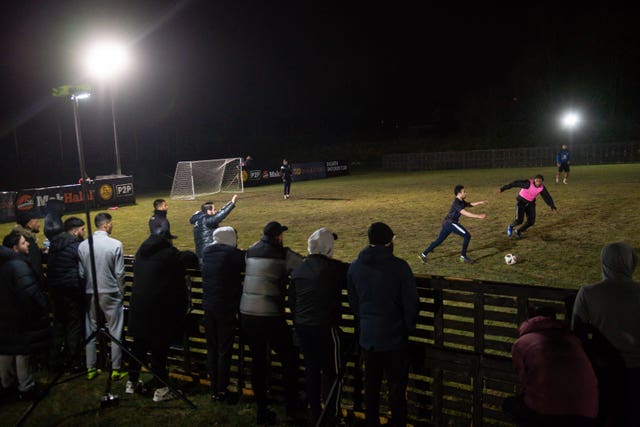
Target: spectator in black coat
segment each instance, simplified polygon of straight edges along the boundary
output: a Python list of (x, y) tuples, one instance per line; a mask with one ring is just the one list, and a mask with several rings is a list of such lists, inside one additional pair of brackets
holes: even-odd
[[(149, 229), (151, 234), (158, 230), (168, 231), (170, 235), (170, 223), (167, 217), (168, 205), (165, 199), (157, 199), (153, 201), (154, 210), (153, 214), (149, 220)], [(172, 235), (172, 240), (178, 237)]]
[(202, 275), (204, 319), (205, 332), (207, 344), (207, 361), (211, 385), (211, 400), (216, 401), (229, 401), (229, 383), (232, 351), (236, 328), (238, 327), (238, 313), (242, 287), (243, 274), (245, 269), (245, 251), (237, 249), (237, 233), (233, 227), (225, 226), (216, 229), (213, 233), (213, 244), (205, 248), (203, 258)]
[(17, 218), (17, 223), (13, 229), (23, 235), (29, 244), (29, 252), (27, 256), (29, 261), (34, 269), (40, 286), (44, 289), (44, 277), (42, 265), (42, 252), (37, 242), (37, 235), (40, 231), (40, 227), (41, 225), (39, 216), (35, 212), (28, 211), (18, 213)]
[(29, 360), (31, 355), (47, 349), (51, 342), (51, 330), (48, 317), (48, 309), (45, 297), (39, 287), (35, 271), (27, 259), (29, 244), (19, 232), (13, 231), (3, 239), (3, 245), (0, 249), (0, 381), (4, 391), (10, 390), (17, 386), (17, 390), (22, 398), (31, 398), (35, 390), (35, 385)]
[(64, 221), (63, 227), (64, 231), (51, 238), (47, 267), (48, 287), (53, 306), (54, 326), (54, 341), (51, 364), (55, 371), (67, 368), (76, 371), (81, 365), (80, 358), (81, 346), (84, 334), (85, 292), (85, 287), (79, 276), (79, 262), (78, 247), (84, 238), (85, 230), (85, 223), (81, 218), (71, 217)]
[[(338, 235), (323, 227), (313, 232), (308, 240), (308, 257), (292, 271), (289, 292), (289, 302), (294, 318), (294, 324), (304, 357), (306, 380), (306, 391), (314, 423), (321, 414), (321, 385), (323, 380), (329, 390), (338, 379), (341, 366), (341, 331), (339, 327), (341, 316), (341, 292), (347, 288), (347, 270), (349, 265), (332, 258), (334, 241)], [(336, 383), (327, 410), (326, 425), (336, 425), (341, 412), (340, 405), (340, 397), (342, 382), (342, 378)]]
[[(192, 252), (181, 252), (172, 245), (170, 232), (159, 228), (155, 234), (151, 234), (142, 244), (135, 255), (134, 276), (129, 312), (128, 331), (134, 339), (132, 353), (141, 361), (145, 361), (147, 352), (151, 353), (150, 363), (152, 371), (164, 381), (168, 381), (167, 368), (168, 351), (173, 338), (182, 335), (188, 304), (188, 289), (185, 277), (187, 268), (197, 267), (197, 259)], [(140, 368), (136, 362), (132, 360), (125, 392), (130, 393), (144, 390), (144, 384), (139, 380)], [(154, 401), (167, 400), (174, 397), (168, 387), (161, 387), (156, 380), (157, 389), (154, 394)]]
[(194, 228), (193, 229), (196, 254), (199, 260), (202, 261), (203, 253), (205, 247), (213, 243), (213, 238), (212, 233), (229, 214), (235, 207), (237, 201), (238, 195), (234, 194), (231, 200), (223, 206), (221, 210), (216, 210), (213, 202), (206, 202), (201, 206), (201, 210), (196, 212), (191, 216), (190, 221)]
[(393, 241), (395, 237), (390, 227), (382, 222), (372, 223), (368, 230), (369, 244), (350, 265), (348, 272), (348, 295), (351, 308), (360, 326), (359, 343), (364, 353), (365, 369), (365, 384), (366, 424), (373, 426), (379, 425), (380, 390), (383, 374), (387, 377), (389, 407), (392, 413), (391, 426), (406, 426), (407, 413), (406, 396), (409, 368), (409, 336), (416, 326), (419, 310), (419, 301), (414, 276), (407, 262), (393, 255)]

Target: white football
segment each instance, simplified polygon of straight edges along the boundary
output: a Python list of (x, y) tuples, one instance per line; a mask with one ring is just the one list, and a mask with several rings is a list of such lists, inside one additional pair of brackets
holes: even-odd
[(513, 265), (517, 262), (517, 258), (516, 255), (510, 253), (505, 255), (504, 259), (507, 265)]

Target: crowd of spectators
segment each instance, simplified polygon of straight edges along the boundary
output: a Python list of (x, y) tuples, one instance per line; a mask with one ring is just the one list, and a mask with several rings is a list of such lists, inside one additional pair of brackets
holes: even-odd
[[(220, 224), (237, 204), (237, 194), (218, 212), (210, 202), (192, 216), (196, 252), (176, 250), (166, 215), (168, 203), (160, 198), (154, 202), (154, 213), (149, 222), (149, 235), (136, 252), (128, 321), (132, 358), (123, 363), (121, 343), (124, 323), (124, 262), (121, 242), (110, 237), (114, 221), (108, 213), (98, 213), (94, 219), (96, 231), (85, 240), (85, 223), (76, 216), (44, 227), (51, 244), (44, 251), (38, 247), (39, 218), (23, 214), (0, 248), (0, 375), (2, 398), (13, 395), (29, 400), (36, 393), (31, 356), (48, 350), (51, 368), (58, 372), (85, 370), (90, 381), (101, 373), (96, 358), (95, 340), (101, 311), (111, 343), (111, 380), (128, 377), (124, 392), (144, 394), (154, 388), (153, 401), (163, 401), (177, 397), (169, 383), (167, 361), (170, 344), (182, 340), (190, 302), (186, 277), (188, 269), (202, 268), (203, 307), (211, 401), (234, 404), (240, 396), (231, 386), (231, 359), (235, 336), (240, 332), (251, 352), (251, 382), (257, 407), (256, 424), (273, 425), (279, 420), (270, 405), (271, 359), (279, 358), (286, 403), (286, 419), (296, 423), (342, 424), (341, 393), (345, 351), (348, 345), (340, 328), (342, 295), (345, 291), (357, 326), (355, 335), (364, 363), (365, 424), (379, 426), (382, 383), (386, 378), (390, 425), (407, 425), (407, 389), (410, 366), (409, 338), (418, 322), (419, 300), (413, 273), (407, 262), (393, 255), (395, 235), (389, 225), (378, 221), (368, 226), (368, 243), (350, 264), (332, 258), (337, 235), (327, 227), (318, 228), (308, 238), (308, 255), (300, 255), (283, 244), (288, 227), (276, 221), (267, 222), (258, 241), (245, 250), (237, 248), (238, 230)], [(638, 426), (640, 363), (640, 284), (632, 280), (638, 257), (631, 247), (621, 242), (604, 246), (601, 257), (603, 281), (579, 289), (570, 320), (557, 320), (554, 311), (531, 308), (529, 319), (519, 326), (519, 338), (513, 346), (512, 358), (523, 393), (506, 400), (504, 408), (519, 425)], [(299, 350), (302, 354), (305, 368), (305, 394), (298, 387)], [(141, 363), (149, 362), (154, 379), (145, 383), (141, 377)], [(42, 271), (42, 254), (48, 252), (46, 277)], [(286, 320), (287, 307), (293, 315), (293, 328)], [(86, 344), (84, 366), (81, 359), (83, 338)], [(53, 311), (52, 325), (47, 316)]]

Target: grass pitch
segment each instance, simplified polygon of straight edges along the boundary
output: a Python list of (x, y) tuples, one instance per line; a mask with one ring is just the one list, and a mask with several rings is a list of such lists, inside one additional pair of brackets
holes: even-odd
[[(236, 227), (239, 233), (239, 247), (246, 248), (259, 239), (264, 225), (274, 219), (289, 227), (284, 244), (305, 255), (308, 235), (321, 226), (329, 227), (340, 236), (335, 243), (334, 257), (350, 262), (367, 243), (367, 228), (371, 222), (382, 221), (390, 225), (396, 235), (395, 254), (409, 262), (415, 274), (462, 277), (472, 279), (573, 288), (601, 279), (599, 253), (605, 242), (626, 241), (636, 249), (640, 246), (637, 190), (640, 179), (640, 164), (573, 166), (568, 185), (555, 184), (555, 168), (455, 170), (399, 173), (383, 172), (356, 173), (351, 176), (293, 183), (291, 198), (284, 201), (280, 185), (247, 188), (239, 197), (237, 207), (222, 224)], [(530, 178), (539, 172), (546, 176), (545, 183), (559, 210), (555, 216), (539, 196), (537, 203), (537, 223), (520, 239), (506, 237), (506, 229), (515, 214), (515, 198), (519, 189), (512, 189), (500, 194), (494, 193), (498, 187), (516, 179)], [(454, 197), (453, 186), (463, 184), (468, 192), (467, 201), (489, 200), (489, 204), (472, 208), (474, 213), (487, 212), (486, 220), (462, 217), (461, 222), (473, 235), (467, 255), (477, 261), (473, 264), (458, 263), (462, 240), (453, 234), (430, 255), (427, 264), (422, 264), (417, 256), (437, 235)], [(126, 254), (133, 254), (148, 234), (148, 223), (154, 198), (168, 198), (168, 193), (137, 195), (137, 204), (110, 211), (114, 218), (113, 237), (123, 241)], [(222, 193), (192, 201), (168, 200), (172, 232), (180, 237), (173, 242), (178, 248), (193, 250), (193, 236), (189, 218), (205, 200), (213, 200), (219, 209), (232, 195)], [(508, 253), (517, 254), (518, 264), (506, 266), (503, 256)], [(5, 235), (13, 224), (1, 224), (0, 231)], [(83, 213), (73, 214), (84, 218)]]

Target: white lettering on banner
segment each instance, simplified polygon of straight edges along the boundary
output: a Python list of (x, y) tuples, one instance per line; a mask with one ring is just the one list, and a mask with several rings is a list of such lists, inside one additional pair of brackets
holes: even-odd
[(338, 161), (329, 161), (331, 162), (326, 162), (326, 166), (328, 167), (332, 166), (336, 166), (338, 165)]
[(132, 183), (128, 183), (124, 184), (117, 184), (115, 185), (116, 189), (116, 196), (126, 196), (133, 195), (134, 191), (134, 188)]
[(47, 202), (51, 199), (64, 200), (63, 196), (61, 194), (57, 193), (53, 196), (49, 195), (36, 195), (36, 206), (39, 207), (46, 206)]
[(279, 171), (269, 171), (269, 178), (277, 178), (281, 176)]
[(327, 167), (327, 171), (342, 171), (347, 170), (347, 165), (339, 165), (337, 166)]

